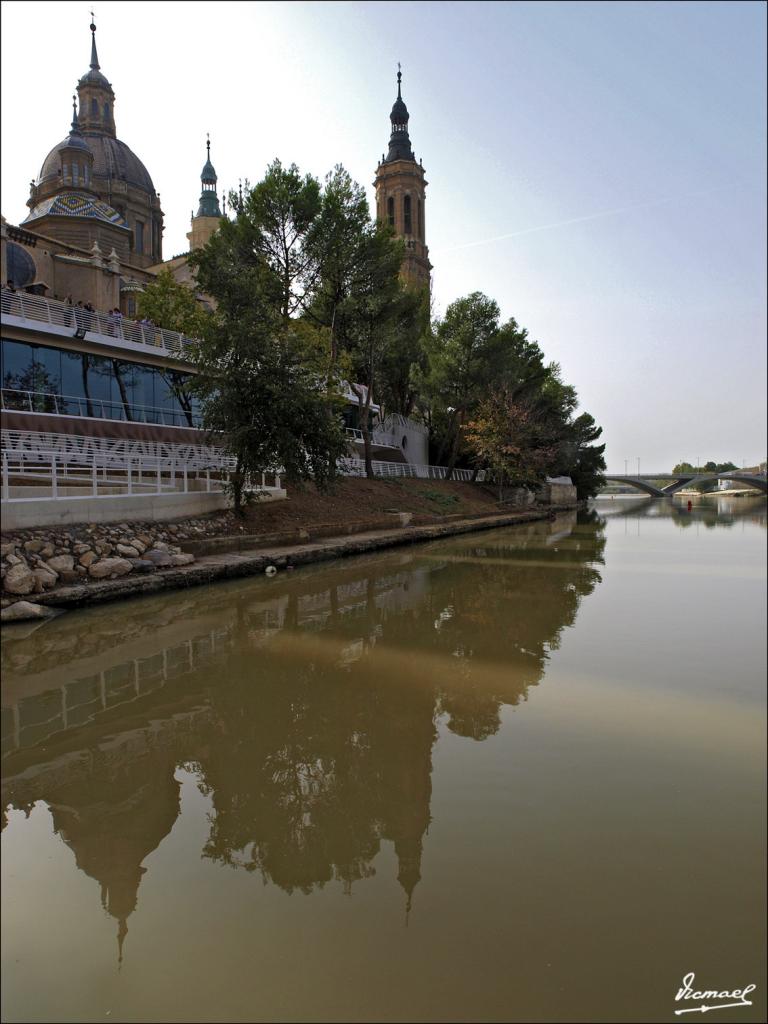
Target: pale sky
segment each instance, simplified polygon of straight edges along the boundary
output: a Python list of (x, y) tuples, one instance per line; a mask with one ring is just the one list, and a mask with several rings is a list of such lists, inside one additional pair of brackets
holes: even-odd
[[(165, 216), (164, 257), (186, 251), (190, 212), (198, 205), (207, 130), (220, 186), (258, 180), (274, 157), (321, 177), (339, 162), (370, 191), (378, 158), (387, 148), (397, 60), (401, 62), (412, 144), (427, 173), (426, 233), (433, 265), (435, 308), (478, 289), (497, 300), (505, 317), (515, 316), (579, 392), (581, 404), (603, 427), (609, 469), (663, 470), (684, 458), (753, 464), (766, 455), (766, 7), (761, 3), (441, 3), (96, 2), (100, 67), (114, 87), (117, 134), (145, 163), (161, 196)], [(2, 2), (2, 212), (11, 224), (25, 219), (29, 185), (50, 149), (68, 134), (73, 88), (90, 63), (89, 3)]]

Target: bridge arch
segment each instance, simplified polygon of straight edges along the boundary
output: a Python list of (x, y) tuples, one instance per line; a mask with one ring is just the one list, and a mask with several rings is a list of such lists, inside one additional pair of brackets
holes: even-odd
[[(688, 483), (706, 483), (723, 479), (732, 480), (760, 490), (764, 493), (768, 493), (768, 480), (764, 477), (755, 476), (731, 471), (724, 471), (717, 473), (701, 474), (689, 480)], [(680, 489), (676, 484), (675, 491)], [(675, 493), (671, 490), (666, 493)]]
[(642, 492), (650, 495), (654, 497), (663, 497), (665, 492), (641, 478), (629, 477), (622, 475), (616, 475), (604, 474), (606, 480), (629, 485)]
[(753, 487), (768, 494), (768, 480), (763, 476), (750, 475), (731, 470), (676, 477), (671, 474), (660, 474), (650, 479), (669, 479), (670, 483), (661, 489), (649, 482), (648, 478), (616, 474), (605, 474), (605, 480), (613, 482), (627, 484), (642, 492), (655, 497), (671, 497), (683, 489), (692, 485), (707, 483), (722, 479), (728, 479), (742, 483), (746, 486)]

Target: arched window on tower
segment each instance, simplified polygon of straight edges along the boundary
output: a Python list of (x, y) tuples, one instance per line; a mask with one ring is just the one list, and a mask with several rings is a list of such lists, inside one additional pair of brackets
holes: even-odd
[(99, 110), (98, 106), (98, 102), (96, 98), (91, 98), (91, 113), (93, 117), (98, 118)]
[(103, 110), (104, 121), (108, 123), (110, 116), (110, 111), (109, 104), (105, 102)]
[(387, 201), (388, 218), (388, 222), (390, 226), (395, 227), (395, 212), (394, 199), (391, 195)]
[(411, 195), (405, 195), (403, 202), (404, 224), (404, 233), (408, 235), (412, 234)]
[(77, 162), (73, 162), (72, 167), (72, 177), (74, 186), (79, 186), (79, 171)]
[(417, 203), (417, 227), (418, 237), (422, 242), (424, 239), (423, 210), (422, 202), (420, 198)]

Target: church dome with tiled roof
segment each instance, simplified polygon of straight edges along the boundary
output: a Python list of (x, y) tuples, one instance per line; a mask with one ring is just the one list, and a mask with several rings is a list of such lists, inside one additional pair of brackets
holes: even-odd
[[(110, 182), (122, 181), (133, 185), (152, 195), (156, 194), (150, 175), (142, 161), (136, 156), (127, 144), (118, 139), (106, 135), (89, 132), (84, 130), (83, 134), (93, 155), (93, 174), (96, 179), (101, 178), (107, 188)], [(41, 185), (58, 177), (59, 159), (58, 153), (64, 144), (63, 142), (52, 148), (44, 161), (37, 181)]]
[(128, 228), (125, 220), (119, 213), (106, 203), (89, 194), (81, 192), (60, 192), (56, 195), (44, 200), (34, 207), (23, 223), (28, 224), (35, 220), (48, 215), (55, 215), (71, 217), (89, 218), (102, 221), (119, 227)]
[[(92, 21), (90, 69), (78, 80), (77, 91), (79, 108), (73, 120), (73, 130), (67, 139), (53, 147), (43, 161), (38, 178), (32, 185), (28, 205), (31, 211), (25, 223), (50, 214), (91, 218), (131, 229), (131, 241), (127, 251), (131, 262), (141, 267), (150, 266), (162, 260), (163, 217), (159, 197), (146, 166), (127, 144), (117, 137), (114, 116), (115, 95), (111, 84), (101, 71), (96, 46), (96, 26)], [(95, 194), (85, 205), (75, 203), (72, 197), (77, 196), (84, 201), (83, 191)], [(95, 200), (101, 201), (102, 207), (92, 205)], [(59, 197), (64, 201), (57, 203), (51, 201)]]

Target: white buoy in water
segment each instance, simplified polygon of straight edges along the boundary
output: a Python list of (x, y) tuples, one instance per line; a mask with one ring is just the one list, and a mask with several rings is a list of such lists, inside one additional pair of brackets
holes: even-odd
[(273, 576), (277, 574), (277, 568), (273, 564), (265, 568), (265, 575), (269, 576), (269, 577)]

